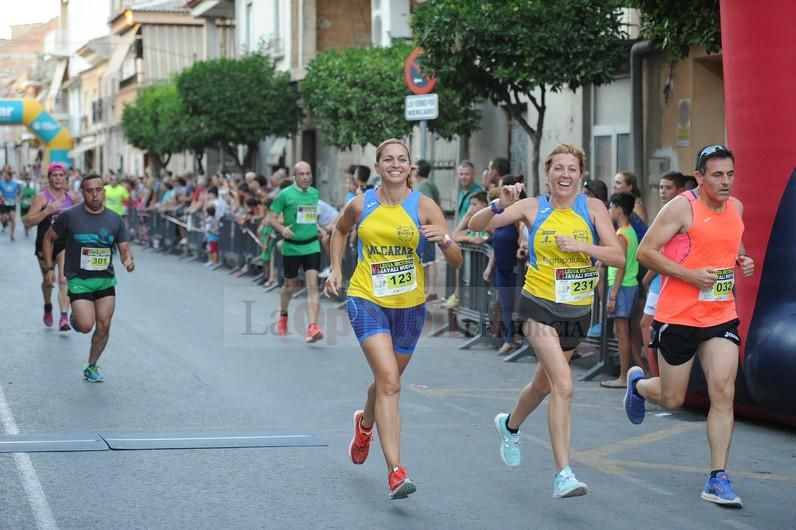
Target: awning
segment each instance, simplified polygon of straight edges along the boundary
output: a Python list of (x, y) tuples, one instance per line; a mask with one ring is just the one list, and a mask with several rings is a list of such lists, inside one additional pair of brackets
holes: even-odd
[(191, 9), (191, 15), (196, 18), (219, 18), (234, 19), (234, 2), (227, 0), (203, 0)]
[(95, 139), (92, 141), (84, 142), (68, 152), (69, 159), (74, 159), (80, 157), (85, 151), (91, 150), (104, 144), (104, 140)]
[(111, 44), (112, 54), (105, 75), (107, 77), (116, 76), (129, 52), (137, 33), (138, 25), (123, 35), (111, 39)]
[(274, 142), (269, 150), (267, 158), (267, 163), (270, 165), (277, 165), (280, 163), (280, 159), (283, 155), (287, 145), (287, 138), (277, 138)]
[(57, 62), (52, 80), (50, 84), (48, 96), (51, 99), (55, 99), (58, 95), (61, 89), (67, 65), (67, 59), (62, 59)]

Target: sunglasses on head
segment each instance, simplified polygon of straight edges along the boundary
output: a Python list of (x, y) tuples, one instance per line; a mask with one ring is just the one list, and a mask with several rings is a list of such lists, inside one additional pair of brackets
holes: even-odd
[(730, 153), (729, 149), (725, 146), (720, 144), (715, 144), (704, 147), (699, 153), (697, 159), (697, 169), (699, 169), (703, 164), (706, 158), (711, 156), (717, 153), (724, 153), (728, 154)]

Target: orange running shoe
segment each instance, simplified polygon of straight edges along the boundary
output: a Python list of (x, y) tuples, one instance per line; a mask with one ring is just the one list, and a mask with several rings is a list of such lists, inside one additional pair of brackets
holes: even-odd
[(279, 336), (286, 336), (288, 333), (288, 319), (287, 315), (280, 315), (277, 324), (276, 331)]
[(364, 463), (367, 458), (369, 451), (369, 447), (372, 440), (372, 429), (365, 430), (360, 424), (364, 416), (364, 411), (358, 410), (353, 414), (354, 431), (354, 435), (349, 446), (349, 455), (353, 463), (358, 465)]
[(322, 331), (320, 329), (316, 324), (311, 324), (308, 329), (307, 334), (305, 341), (308, 343), (312, 343), (322, 339), (323, 337)]
[(392, 500), (405, 498), (416, 491), (416, 486), (408, 477), (405, 468), (399, 465), (394, 467), (389, 476), (390, 499)]

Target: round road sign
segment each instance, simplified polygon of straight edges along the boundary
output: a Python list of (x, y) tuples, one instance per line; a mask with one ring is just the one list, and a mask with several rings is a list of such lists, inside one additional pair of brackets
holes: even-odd
[(421, 48), (415, 48), (405, 62), (405, 67), (404, 71), (406, 83), (410, 91), (416, 94), (427, 94), (432, 92), (436, 84), (436, 78), (429, 77), (421, 72), (416, 58), (424, 52)]

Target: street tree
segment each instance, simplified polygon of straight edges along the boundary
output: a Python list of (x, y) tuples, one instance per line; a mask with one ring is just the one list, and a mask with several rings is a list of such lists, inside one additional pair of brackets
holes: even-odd
[[(278, 71), (271, 57), (256, 53), (237, 59), (224, 58), (197, 62), (177, 76), (177, 87), (185, 110), (203, 132), (202, 142), (220, 147), (234, 158), (240, 169), (253, 167), (260, 141), (267, 136), (288, 137), (295, 134), (303, 117), (297, 84), (291, 82), (289, 73)], [(246, 154), (242, 160), (238, 155), (238, 145), (246, 146)]]
[[(548, 93), (567, 89), (574, 90), (585, 85), (599, 85), (612, 82), (619, 67), (628, 60), (628, 47), (616, 0), (428, 0), (417, 7), (411, 18), (411, 25), (416, 43), (426, 51), (419, 60), (422, 67), (439, 78), (439, 82), (456, 90), (468, 93), (475, 91), (478, 95), (504, 107), (528, 135), (533, 146), (533, 193), (538, 194), (540, 151), (546, 114)], [(528, 101), (536, 112), (535, 122), (528, 112)]]
[(656, 40), (663, 49), (669, 50), (672, 62), (676, 62), (688, 56), (691, 46), (703, 45), (708, 53), (717, 53), (721, 48), (719, 0), (626, 0), (627, 6), (639, 9), (641, 13), (641, 33), (644, 37)]
[(132, 103), (125, 105), (122, 115), (122, 130), (128, 142), (132, 145), (148, 153), (153, 159), (155, 166), (155, 174), (158, 175), (161, 167), (166, 167), (173, 153), (181, 152), (187, 148), (183, 136), (177, 133), (184, 125), (185, 120), (176, 87), (172, 84), (160, 84), (147, 87), (140, 91)]
[[(414, 122), (407, 121), (404, 116), (404, 98), (411, 94), (404, 81), (404, 64), (413, 48), (409, 43), (397, 41), (388, 47), (350, 48), (342, 50), (330, 50), (319, 53), (310, 63), (305, 77), (300, 86), (304, 101), (313, 114), (317, 126), (324, 135), (324, 142), (340, 149), (348, 149), (355, 145), (378, 144), (386, 138), (407, 136), (411, 133)], [(471, 133), (479, 127), (480, 115), (475, 106), (473, 93), (465, 91), (457, 91), (438, 83), (439, 118), (429, 121), (429, 130), (446, 139)]]

